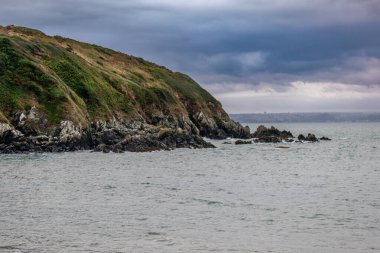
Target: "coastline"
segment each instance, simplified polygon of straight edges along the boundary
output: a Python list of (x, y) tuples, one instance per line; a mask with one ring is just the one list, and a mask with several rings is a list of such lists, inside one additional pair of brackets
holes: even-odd
[(100, 120), (91, 123), (86, 128), (79, 124), (75, 124), (71, 121), (64, 120), (57, 126), (49, 127), (46, 123), (45, 116), (34, 107), (27, 111), (15, 113), (11, 123), (0, 123), (0, 153), (50, 152), (59, 152), (85, 150), (101, 151), (107, 153), (111, 151), (117, 153), (128, 151), (133, 152), (144, 152), (160, 150), (170, 150), (178, 148), (214, 148), (214, 145), (206, 141), (201, 137), (206, 137), (212, 139), (224, 139), (229, 137), (247, 139), (251, 137), (250, 128), (242, 126), (238, 123), (231, 120), (217, 124), (213, 119), (207, 118), (201, 113), (191, 121), (182, 121), (168, 117), (164, 117), (154, 124), (150, 123), (143, 119), (138, 120), (134, 120), (127, 122), (122, 119)]

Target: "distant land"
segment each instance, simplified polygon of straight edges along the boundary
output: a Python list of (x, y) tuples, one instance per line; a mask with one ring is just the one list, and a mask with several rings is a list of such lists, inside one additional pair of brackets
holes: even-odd
[(236, 121), (246, 123), (287, 123), (310, 122), (380, 122), (380, 112), (372, 113), (361, 112), (349, 113), (342, 113), (336, 112), (332, 113), (328, 112), (322, 112), (318, 113), (263, 113), (241, 114), (230, 114), (231, 118)]

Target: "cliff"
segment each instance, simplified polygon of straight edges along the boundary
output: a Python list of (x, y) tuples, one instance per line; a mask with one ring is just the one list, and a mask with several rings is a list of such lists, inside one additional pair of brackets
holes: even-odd
[[(133, 56), (114, 51), (100, 46), (87, 44), (58, 36), (48, 36), (40, 31), (23, 27), (9, 26), (0, 28), (0, 151), (5, 152), (42, 151), (58, 151), (94, 148), (100, 146), (113, 148), (116, 144), (119, 150), (145, 151), (144, 146), (147, 141), (158, 141), (152, 145), (152, 150), (182, 147), (210, 147), (200, 136), (220, 139), (228, 137), (249, 138), (249, 129), (231, 120), (218, 101), (198, 84), (188, 76)], [(139, 146), (133, 145), (140, 142), (144, 143)]]

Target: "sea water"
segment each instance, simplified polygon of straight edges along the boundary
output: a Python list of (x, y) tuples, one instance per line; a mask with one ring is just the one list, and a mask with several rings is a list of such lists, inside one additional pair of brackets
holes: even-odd
[[(289, 130), (295, 134), (312, 132), (319, 136), (328, 136), (334, 140), (328, 142), (295, 144), (258, 144), (244, 145), (224, 144), (225, 141), (213, 141), (217, 149), (185, 149), (147, 153), (106, 154), (88, 152), (31, 154), (21, 155), (0, 155), (0, 252), (293, 252), (380, 252), (380, 123), (341, 123), (299, 124), (275, 124), (277, 128)], [(277, 146), (289, 146), (285, 150)]]

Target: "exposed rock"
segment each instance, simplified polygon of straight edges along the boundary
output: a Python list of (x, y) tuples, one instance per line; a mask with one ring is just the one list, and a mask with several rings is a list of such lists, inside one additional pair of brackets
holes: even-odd
[(10, 130), (14, 129), (13, 126), (10, 125), (5, 123), (0, 123), (0, 138), (1, 138), (4, 132)]
[(248, 141), (238, 140), (234, 143), (237, 145), (250, 144), (252, 144), (252, 141)]
[(112, 148), (112, 152), (115, 153), (124, 153), (124, 150), (123, 150), (121, 145), (114, 145)]
[[(249, 127), (243, 127), (235, 122), (216, 121), (212, 118), (208, 118), (202, 113), (197, 114), (198, 120), (193, 123), (187, 117), (179, 120), (161, 115), (157, 116), (154, 122), (148, 123), (143, 120), (137, 120), (129, 122), (114, 118), (108, 121), (95, 121), (85, 128), (79, 124), (75, 124), (71, 121), (63, 121), (51, 131), (44, 124), (44, 116), (38, 113), (37, 109), (33, 108), (29, 111), (15, 114), (13, 122), (16, 126), (4, 123), (0, 123), (0, 153), (45, 152), (56, 152), (94, 149), (94, 151), (107, 153), (111, 152), (120, 153), (125, 151), (140, 152), (163, 150), (170, 150), (178, 148), (214, 148), (214, 145), (204, 140), (199, 134), (215, 138), (237, 137), (244, 138), (251, 137)], [(236, 140), (235, 145), (258, 143), (269, 143), (294, 142), (292, 133), (288, 131), (281, 131), (273, 127), (259, 126), (252, 136), (255, 140)], [(297, 139), (301, 142), (317, 142), (318, 138), (312, 134), (305, 136), (299, 135)], [(329, 140), (326, 136), (320, 140)], [(231, 142), (224, 142), (224, 144), (231, 144)], [(280, 146), (276, 148), (287, 148)]]
[(311, 134), (310, 133), (305, 137), (304, 135), (300, 134), (298, 137), (298, 141), (305, 142), (303, 141), (312, 142), (318, 142), (318, 138), (315, 138), (317, 137), (313, 134)]
[(181, 128), (174, 129), (146, 124), (135, 124), (124, 123), (116, 120), (107, 122), (101, 121), (92, 123), (89, 128), (84, 129), (79, 125), (75, 125), (70, 121), (62, 121), (61, 124), (52, 131), (51, 135), (26, 136), (21, 132), (5, 124), (1, 125), (0, 152), (5, 153), (34, 152), (56, 152), (92, 149), (97, 152), (110, 153), (108, 152), (121, 153), (125, 151), (142, 152), (161, 150), (169, 150), (177, 148), (214, 148), (215, 146), (205, 140), (201, 137)]
[(252, 135), (253, 139), (254, 137), (254, 142), (259, 143), (276, 143), (289, 140), (294, 137), (293, 136), (291, 132), (287, 131), (281, 131), (272, 126), (271, 128), (268, 128), (263, 125), (260, 125), (257, 129)]
[(15, 113), (12, 120), (12, 124), (16, 129), (20, 131), (26, 136), (30, 136), (42, 134), (46, 134), (47, 130), (47, 119), (46, 115), (40, 112), (39, 112), (37, 108), (33, 106), (32, 108), (26, 111), (20, 112)]
[(299, 140), (297, 141), (305, 141), (306, 139), (306, 137), (302, 134), (300, 134), (297, 139)]
[[(294, 137), (292, 133), (289, 131), (281, 131), (272, 126), (271, 128), (268, 128), (263, 125), (260, 125), (257, 129), (252, 135), (253, 138), (255, 143), (274, 143), (285, 142), (290, 143), (295, 142)], [(298, 139), (296, 142), (317, 142), (319, 141), (317, 137), (313, 134), (309, 133), (306, 137), (302, 134), (301, 134), (296, 138)], [(322, 137), (321, 140), (330, 140), (330, 139), (326, 137)]]
[(318, 142), (318, 138), (315, 138), (317, 137), (313, 134), (310, 134), (310, 132), (306, 138), (306, 141), (313, 142)]
[(94, 148), (93, 151), (96, 152), (103, 152), (107, 146), (106, 144), (100, 144)]
[(324, 136), (320, 138), (320, 140), (325, 141), (331, 141), (331, 139), (327, 137)]
[(112, 145), (100, 144), (96, 147), (95, 147), (93, 151), (95, 152), (99, 152), (108, 153), (112, 151), (112, 152), (117, 153), (123, 153), (124, 151), (121, 145)]
[(11, 129), (12, 130), (7, 130), (2, 133), (2, 138), (0, 139), (0, 143), (9, 144), (13, 142), (16, 142), (21, 140), (24, 136), (21, 132), (17, 130)]
[(260, 125), (257, 129), (252, 135), (253, 138), (272, 137), (277, 137), (281, 139), (281, 140), (284, 139), (293, 138), (293, 136), (291, 132), (287, 131), (281, 131), (272, 126), (271, 128), (268, 128), (263, 125)]
[(161, 113), (154, 115), (152, 115), (149, 119), (148, 117), (147, 123), (151, 124), (152, 125), (157, 126), (174, 129), (180, 128), (183, 129), (188, 132), (197, 135), (201, 134), (199, 130), (196, 126), (190, 119), (188, 116), (183, 115), (179, 117), (174, 117), (170, 115), (164, 115), (161, 111)]
[(199, 130), (200, 135), (214, 139), (224, 139), (229, 137), (246, 139), (250, 138), (250, 130), (248, 126), (244, 127), (241, 124), (229, 119), (214, 118), (208, 117), (202, 112), (198, 112), (191, 119)]

